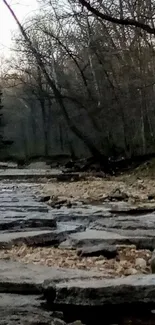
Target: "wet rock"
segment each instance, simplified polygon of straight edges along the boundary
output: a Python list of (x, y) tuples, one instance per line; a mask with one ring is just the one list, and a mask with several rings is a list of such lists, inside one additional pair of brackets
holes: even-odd
[(146, 268), (147, 264), (145, 260), (146, 259), (140, 258), (136, 258), (135, 264), (136, 266), (141, 268), (144, 269)]
[(100, 244), (100, 245), (93, 246), (83, 247), (77, 251), (77, 255), (83, 257), (96, 256), (100, 256), (100, 255), (105, 257), (109, 259), (114, 258), (115, 258), (117, 254), (117, 250), (116, 246), (112, 245), (105, 245)]

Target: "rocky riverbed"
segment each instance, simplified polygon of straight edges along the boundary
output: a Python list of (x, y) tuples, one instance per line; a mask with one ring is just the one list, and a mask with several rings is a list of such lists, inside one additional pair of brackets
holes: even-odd
[(95, 271), (100, 272), (101, 276), (107, 278), (112, 278), (120, 276), (126, 276), (134, 274), (150, 274), (150, 264), (151, 252), (148, 250), (136, 250), (136, 248), (131, 246), (123, 248), (117, 246), (117, 257), (108, 259), (103, 255), (102, 251), (98, 254), (95, 252), (93, 257), (91, 253), (90, 256), (83, 257), (79, 256), (78, 251), (74, 250), (64, 249), (49, 247), (29, 247), (25, 245), (20, 246), (14, 246), (9, 249), (4, 249), (0, 250), (0, 258), (6, 260), (10, 260), (19, 261), (26, 264), (28, 263), (32, 263), (36, 265), (44, 265), (50, 267), (55, 267), (86, 270), (91, 270)]
[[(1, 179), (0, 190), (0, 209), (1, 213), (0, 226), (0, 257), (1, 261), (0, 276), (0, 292), (1, 296), (0, 311), (3, 319), (2, 324), (22, 324), (49, 324), (62, 325), (66, 322), (71, 323), (78, 321), (84, 324), (96, 324), (96, 319), (94, 315), (98, 314), (101, 320), (97, 324), (119, 324), (155, 324), (155, 316), (151, 311), (155, 308), (155, 275), (150, 274), (150, 264), (151, 252), (155, 246), (155, 205), (152, 188), (142, 197), (141, 191), (145, 192), (144, 185), (140, 188), (139, 197), (135, 199), (134, 190), (130, 196), (130, 188), (119, 186), (126, 181), (115, 180), (112, 188), (112, 180), (98, 179), (91, 178), (79, 181), (66, 182), (57, 182), (49, 170), (40, 176), (39, 172), (28, 170), (23, 180), (21, 176), (25, 172), (20, 170), (20, 181), (18, 177), (18, 170), (11, 171), (7, 170), (4, 177), (2, 170), (0, 174)], [(91, 191), (103, 191), (103, 196), (97, 199), (93, 196)], [(82, 200), (83, 192), (87, 188), (89, 195)], [(144, 316), (141, 310), (145, 311)]]

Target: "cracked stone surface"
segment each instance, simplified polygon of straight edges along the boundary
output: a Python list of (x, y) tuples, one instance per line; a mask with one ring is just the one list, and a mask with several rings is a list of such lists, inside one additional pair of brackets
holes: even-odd
[(33, 294), (40, 293), (42, 286), (44, 282), (60, 282), (65, 280), (67, 281), (71, 279), (75, 279), (77, 280), (82, 278), (91, 280), (94, 278), (101, 278), (101, 274), (99, 272), (95, 272), (82, 270), (76, 270), (60, 268), (50, 268), (46, 266), (43, 266), (31, 264), (25, 264), (12, 261), (7, 261), (1, 260), (0, 265), (0, 293), (6, 292), (11, 293), (20, 293)]
[[(111, 245), (114, 249), (117, 244), (127, 245), (134, 244), (139, 248), (146, 248), (153, 249), (155, 246), (155, 205), (132, 206), (128, 203), (120, 202), (116, 204), (112, 203), (106, 203), (95, 205), (84, 205), (80, 203), (70, 208), (62, 206), (59, 210), (37, 200), (38, 185), (34, 183), (25, 183), (11, 182), (6, 180), (0, 183), (0, 247), (15, 244), (20, 245), (24, 243), (31, 245), (66, 245), (70, 245), (74, 248), (85, 249), (86, 252), (93, 247), (100, 245), (104, 253), (104, 246)], [(125, 303), (131, 305), (142, 304), (145, 306), (149, 304), (155, 305), (155, 275), (149, 275), (142, 276), (138, 275), (119, 278), (109, 280), (104, 278), (104, 273), (81, 270), (62, 269), (37, 265), (22, 264), (17, 262), (0, 260), (0, 313), (2, 325), (19, 324), (23, 324), (34, 325), (38, 324), (51, 325), (53, 321), (50, 312), (42, 308), (42, 301), (48, 305), (52, 311), (53, 306), (59, 310), (71, 310), (71, 308), (94, 306), (103, 307), (103, 305), (115, 306), (119, 306)], [(5, 177), (9, 175), (9, 171), (1, 172), (1, 176)], [(35, 175), (35, 172), (28, 170), (26, 175), (30, 176)], [(18, 170), (12, 172), (13, 177), (17, 176)], [(21, 170), (19, 177), (23, 175)]]
[[(143, 248), (154, 249), (155, 245), (155, 238), (154, 234), (155, 226), (155, 205), (151, 204), (139, 206), (133, 206), (128, 202), (106, 203), (94, 205), (85, 205), (80, 202), (71, 207), (62, 206), (58, 209), (50, 206), (43, 202), (39, 202), (36, 195), (38, 191), (38, 185), (34, 183), (33, 184), (25, 183), (12, 182), (5, 180), (0, 185), (0, 211), (1, 215), (0, 226), (0, 245), (11, 243), (19, 244), (26, 243), (30, 245), (37, 244), (50, 244), (54, 243), (58, 245), (62, 243), (61, 247), (67, 247), (67, 241), (69, 246), (76, 248), (83, 245), (88, 246), (101, 244), (103, 245), (134, 244), (139, 248)], [(41, 171), (33, 170), (17, 170), (4, 170), (8, 175), (13, 173), (21, 175), (21, 173), (35, 173)], [(45, 176), (47, 171), (43, 171)], [(1, 169), (1, 173), (5, 172)]]
[(79, 224), (65, 224), (62, 222), (57, 223), (55, 216), (53, 216), (52, 210), (44, 203), (38, 201), (36, 196), (37, 186), (33, 185), (25, 184), (19, 185), (16, 183), (10, 184), (0, 183), (0, 211), (1, 215), (0, 226), (0, 247), (6, 247), (10, 245), (15, 244), (19, 245), (23, 243), (30, 245), (39, 245), (51, 244), (53, 243), (58, 244), (65, 240), (70, 233), (77, 231), (84, 230), (84, 227)]
[(51, 297), (53, 297), (53, 290), (57, 291), (56, 292), (54, 300), (54, 305), (59, 305), (94, 306), (112, 305), (135, 304), (150, 304), (155, 303), (155, 275), (137, 276), (136, 275), (124, 278), (110, 279), (103, 279), (101, 280), (97, 279), (93, 279), (90, 283), (90, 279), (84, 280), (77, 280), (62, 281), (55, 284), (47, 282), (44, 285), (44, 292), (47, 299), (50, 304), (50, 289), (51, 291)]
[(103, 274), (102, 276), (100, 272), (94, 272), (90, 271), (53, 268), (36, 265), (27, 264), (27, 265), (21, 263), (9, 261), (1, 261), (0, 276), (0, 293), (26, 295), (44, 295), (44, 299), (50, 304), (65, 306), (73, 305), (76, 306), (103, 306), (104, 304), (108, 305), (133, 304), (155, 304), (155, 275), (152, 274), (148, 275), (137, 275), (120, 278), (110, 279), (105, 279)]

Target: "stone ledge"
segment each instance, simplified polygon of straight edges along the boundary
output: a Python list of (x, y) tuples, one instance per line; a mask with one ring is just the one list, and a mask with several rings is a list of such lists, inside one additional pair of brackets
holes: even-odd
[(148, 249), (153, 250), (155, 246), (155, 237), (135, 236), (124, 236), (116, 232), (110, 231), (105, 230), (107, 229), (101, 230), (93, 230), (87, 229), (87, 230), (83, 232), (79, 232), (69, 235), (66, 241), (61, 243), (60, 248), (81, 248), (84, 246), (86, 247), (99, 245), (135, 245), (139, 249)]
[(91, 282), (90, 279), (84, 280), (71, 280), (67, 282), (52, 283), (44, 282), (44, 293), (46, 298), (50, 303), (50, 292), (56, 291), (54, 302), (55, 305), (61, 305), (66, 306), (70, 305), (77, 306), (90, 306), (117, 305), (123, 305), (127, 304), (131, 306), (132, 305), (145, 304), (143, 305), (151, 304), (155, 304), (155, 275), (147, 275), (145, 276), (130, 276), (125, 278), (107, 279), (94, 279), (93, 278)]
[(41, 308), (41, 296), (39, 300), (37, 296), (26, 295), (4, 294), (0, 294), (0, 324), (5, 325), (21, 325), (25, 324), (30, 325), (38, 324), (42, 325), (43, 324), (48, 325), (55, 324), (52, 321), (51, 313)]
[[(40, 293), (44, 287), (44, 283), (49, 285), (51, 293), (51, 283), (59, 283), (64, 281), (68, 281), (72, 279), (78, 280), (83, 278), (84, 279), (89, 279), (89, 282), (96, 278), (101, 278), (101, 274), (97, 272), (88, 271), (75, 269), (71, 269), (57, 268), (38, 265), (30, 264), (25, 264), (17, 262), (11, 261), (0, 260), (0, 293), (12, 293), (35, 294)], [(55, 293), (55, 287), (54, 290)]]

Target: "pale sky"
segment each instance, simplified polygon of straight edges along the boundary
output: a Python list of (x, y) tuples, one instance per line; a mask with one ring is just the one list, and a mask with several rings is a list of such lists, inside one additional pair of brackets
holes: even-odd
[[(14, 31), (18, 28), (13, 18), (6, 7), (5, 6), (2, 0), (0, 0), (0, 56), (1, 54), (8, 55), (9, 53), (9, 48), (11, 48), (11, 38)], [(8, 3), (11, 4), (11, 5), (17, 16), (21, 23), (22, 22), (31, 14), (38, 10), (39, 10), (39, 6), (37, 2), (37, 0), (8, 0)]]

